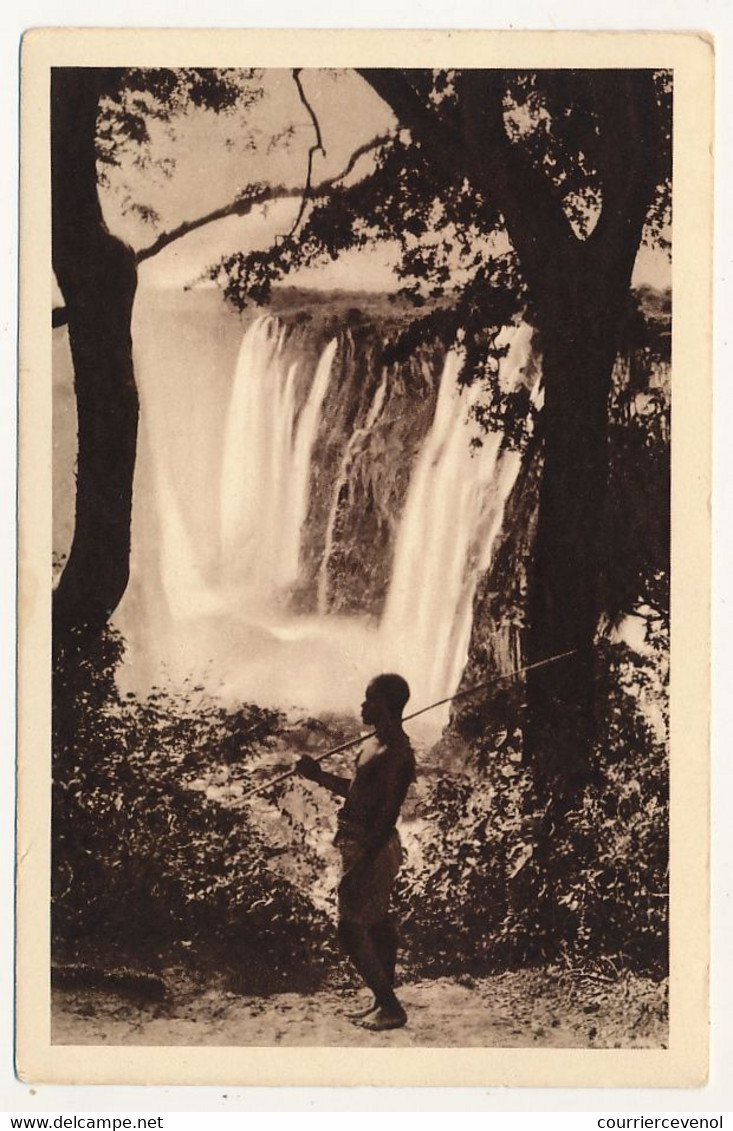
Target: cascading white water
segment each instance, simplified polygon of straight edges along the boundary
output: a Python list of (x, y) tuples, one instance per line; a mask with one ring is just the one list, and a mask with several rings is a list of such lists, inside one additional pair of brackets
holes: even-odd
[[(463, 359), (455, 348), (446, 357), (432, 426), (426, 438), (412, 476), (397, 539), (391, 582), (380, 627), (384, 664), (407, 674), (422, 704), (443, 698), (455, 692), (468, 654), (474, 597), (478, 580), (490, 563), (493, 542), (501, 526), (504, 506), (519, 469), (520, 457), (516, 452), (500, 452), (502, 436), (496, 432), (485, 437), (479, 449), (470, 448), (465, 420), (483, 393), (478, 381), (462, 391), (457, 381)], [(530, 331), (526, 326), (506, 331), (510, 348), (500, 367), (499, 380), (513, 385), (529, 357)]]
[(199, 565), (196, 552), (177, 496), (165, 468), (157, 464), (154, 470), (154, 487), (157, 497), (160, 529), (159, 552), (160, 574), (170, 615), (178, 621), (219, 614), (224, 611), (224, 595), (206, 583)]
[[(250, 324), (237, 344), (229, 339), (227, 366), (213, 365), (212, 352), (225, 348), (191, 318), (179, 335), (162, 335), (154, 307), (139, 306), (136, 363), (144, 411), (133, 520), (132, 583), (116, 618), (129, 643), (128, 687), (141, 691), (162, 680), (175, 684), (190, 676), (228, 701), (250, 700), (273, 706), (348, 711), (358, 706), (365, 682), (380, 670), (401, 670), (412, 684), (414, 709), (454, 692), (466, 661), (477, 580), (486, 567), (518, 465), (517, 455), (499, 452), (499, 436), (487, 436), (481, 449), (472, 455), (467, 420), (480, 388), (459, 389), (460, 352), (450, 351), (444, 365), (433, 420), (414, 465), (395, 540), (390, 581), (380, 625), (365, 617), (325, 614), (337, 580), (328, 574), (336, 548), (349, 555), (371, 552), (358, 543), (359, 516), (353, 514), (352, 478), (371, 461), (375, 484), (384, 481), (386, 496), (395, 469), (382, 460), (401, 457), (402, 451), (384, 444), (390, 430), (387, 371), (383, 371), (370, 404), (348, 434), (323, 412), (325, 397), (334, 406), (340, 391), (330, 386), (337, 341), (330, 341), (309, 373), (297, 337), (273, 317), (259, 318)], [(304, 534), (312, 561), (320, 562), (313, 577), (320, 613), (303, 616), (288, 609), (287, 597), (298, 577)], [(517, 380), (529, 351), (529, 331), (507, 331), (510, 348), (499, 377), (507, 386)], [(331, 483), (313, 463), (318, 437), (322, 444), (341, 445)], [(311, 487), (315, 487), (323, 521), (321, 550), (305, 528)], [(432, 730), (447, 719), (445, 712), (425, 717)], [(343, 395), (354, 395), (349, 380), (363, 379), (357, 368), (346, 380)], [(371, 437), (379, 435), (379, 455), (370, 455)]]
[(244, 335), (237, 363), (224, 440), (220, 493), (221, 527), (221, 580), (225, 587), (240, 585), (257, 594), (285, 589), (297, 579), (302, 525), (306, 518), (311, 457), (337, 344), (334, 339), (327, 345), (318, 362), (311, 388), (299, 414), (297, 391), (298, 363), (285, 360), (286, 330), (274, 318), (262, 317), (253, 322)]

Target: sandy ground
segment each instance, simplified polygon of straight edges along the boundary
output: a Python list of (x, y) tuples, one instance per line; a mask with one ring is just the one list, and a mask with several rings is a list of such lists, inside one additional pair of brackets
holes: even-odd
[(323, 990), (309, 996), (292, 993), (250, 998), (219, 988), (200, 989), (161, 1003), (138, 1004), (118, 991), (79, 987), (54, 990), (52, 1012), (52, 1040), (54, 1044), (224, 1046), (510, 1047), (665, 1048), (667, 1033), (665, 986), (628, 975), (615, 980), (538, 971), (522, 971), (484, 978), (461, 977), (408, 982), (398, 990), (410, 1018), (404, 1029), (381, 1033), (369, 1032), (343, 1016), (346, 1010), (367, 1000), (365, 996), (341, 989)]

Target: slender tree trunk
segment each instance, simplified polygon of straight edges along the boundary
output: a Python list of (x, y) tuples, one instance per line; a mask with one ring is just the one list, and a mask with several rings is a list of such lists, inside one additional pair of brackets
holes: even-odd
[(133, 370), (130, 324), (137, 277), (134, 251), (107, 230), (98, 200), (95, 149), (96, 116), (104, 72), (91, 68), (57, 68), (52, 71), (51, 96), (52, 157), (53, 267), (66, 303), (78, 416), (78, 453), (75, 530), (70, 554), (54, 596), (54, 628), (57, 639), (72, 630), (97, 632), (107, 623), (125, 591), (129, 574), (131, 504), (138, 421), (138, 399)]

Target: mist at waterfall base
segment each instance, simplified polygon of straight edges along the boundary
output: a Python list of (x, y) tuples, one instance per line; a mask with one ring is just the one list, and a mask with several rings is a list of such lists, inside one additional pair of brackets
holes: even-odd
[[(478, 450), (470, 445), (477, 428), (468, 418), (471, 405), (482, 392), (479, 382), (460, 391), (458, 350), (417, 359), (407, 369), (380, 364), (379, 327), (359, 336), (322, 311), (302, 320), (266, 315), (241, 317), (228, 310), (217, 292), (195, 291), (183, 295), (152, 290), (137, 297), (133, 327), (134, 357), (141, 398), (141, 421), (134, 493), (130, 585), (114, 619), (128, 643), (120, 679), (124, 689), (145, 695), (154, 685), (176, 691), (198, 687), (230, 706), (245, 701), (311, 714), (357, 713), (366, 683), (382, 670), (402, 672), (412, 687), (411, 712), (456, 692), (468, 652), (476, 584), (489, 563), (507, 497), (518, 472), (519, 456), (501, 449), (499, 434), (487, 436)], [(502, 362), (504, 382), (520, 379), (531, 349), (527, 329), (506, 331), (510, 351)], [(446, 705), (410, 725), (427, 739), (436, 737), (449, 717)]]

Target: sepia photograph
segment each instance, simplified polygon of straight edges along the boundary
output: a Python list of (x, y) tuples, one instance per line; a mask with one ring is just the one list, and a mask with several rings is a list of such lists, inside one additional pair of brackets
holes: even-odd
[[(689, 399), (678, 402), (677, 316), (677, 203), (677, 70), (659, 50), (658, 65), (574, 53), (568, 65), (517, 63), (517, 52), (442, 49), (443, 66), (426, 65), (407, 39), (382, 64), (365, 50), (363, 66), (304, 65), (314, 52), (282, 47), (280, 63), (221, 65), (174, 65), (176, 51), (105, 50), (101, 32), (70, 62), (41, 31), (25, 47), (45, 57), (37, 150), (48, 180), (34, 303), (49, 340), (42, 378), (50, 441), (34, 472), (49, 479), (34, 586), (47, 591), (47, 649), (25, 648), (41, 675), (32, 694), (49, 706), (32, 743), (51, 770), (36, 803), (48, 808), (47, 917), (48, 1052), (140, 1051), (217, 1049), (334, 1050), (562, 1050), (669, 1054), (676, 946), (669, 899), (678, 877), (670, 850), (671, 714), (693, 692), (673, 675), (686, 656), (685, 617), (678, 613), (671, 468)], [(705, 722), (687, 727), (687, 769), (703, 787), (686, 795), (705, 850)], [(700, 403), (704, 412), (709, 376), (700, 353)], [(701, 169), (702, 229), (711, 204)], [(705, 509), (703, 489), (686, 513)]]

